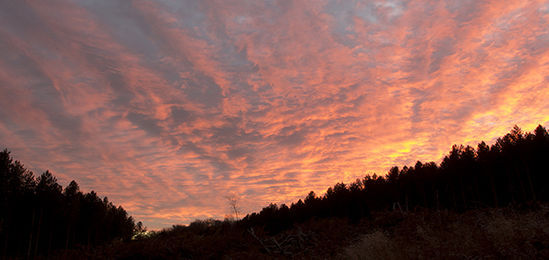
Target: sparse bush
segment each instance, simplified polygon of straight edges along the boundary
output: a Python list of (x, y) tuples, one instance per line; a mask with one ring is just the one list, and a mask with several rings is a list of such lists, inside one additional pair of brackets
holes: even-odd
[(384, 232), (380, 230), (377, 230), (372, 233), (361, 236), (363, 237), (355, 244), (350, 246), (345, 249), (345, 258), (350, 259), (399, 259), (403, 258), (399, 255), (400, 251), (396, 246), (393, 240)]
[(435, 211), (409, 214), (398, 225), (382, 230), (377, 230), (364, 236), (344, 249), (342, 258), (357, 259), (384, 259), (479, 258), (508, 258), (547, 259), (549, 255), (549, 208), (545, 206), (533, 211), (518, 211), (514, 208), (473, 210), (464, 213), (440, 212)]

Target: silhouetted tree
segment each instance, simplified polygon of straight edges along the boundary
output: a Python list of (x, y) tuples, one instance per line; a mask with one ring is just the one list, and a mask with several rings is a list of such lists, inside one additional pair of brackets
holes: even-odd
[[(461, 211), (473, 208), (506, 206), (512, 203), (525, 203), (533, 201), (549, 201), (549, 176), (547, 164), (549, 156), (549, 135), (544, 127), (540, 125), (531, 133), (524, 133), (516, 124), (509, 133), (499, 139), (491, 146), (483, 142), (479, 143), (476, 150), (472, 146), (453, 145), (450, 151), (443, 159), (439, 166), (433, 162), (423, 163), (419, 161), (413, 166), (392, 167), (385, 177), (376, 175), (367, 175), (362, 179), (348, 185), (340, 183), (328, 188), (324, 196), (318, 197), (312, 190), (303, 201), (292, 204), (288, 211), (273, 204), (259, 212), (248, 215), (240, 222), (247, 225), (264, 225), (272, 232), (277, 232), (296, 222), (301, 222), (314, 217), (347, 217), (353, 222), (357, 222), (360, 218), (369, 216), (371, 210), (413, 210), (421, 208), (442, 209)], [(283, 219), (285, 225), (274, 224)]]
[(227, 199), (229, 206), (231, 210), (234, 215), (234, 219), (237, 220), (239, 219), (240, 206), (239, 208), (238, 204), (238, 196), (235, 194), (231, 194), (224, 197)]
[(126, 211), (121, 207), (116, 207), (105, 198), (101, 200), (93, 191), (86, 194), (81, 193), (78, 185), (74, 180), (63, 190), (51, 172), (47, 171), (35, 179), (33, 173), (29, 171), (18, 161), (13, 161), (8, 150), (3, 150), (0, 154), (0, 240), (2, 258), (19, 257), (33, 258), (39, 256), (49, 256), (56, 250), (73, 248), (79, 245), (87, 245), (91, 246), (107, 243), (117, 239), (130, 239), (134, 232), (135, 226), (133, 218), (127, 215)]

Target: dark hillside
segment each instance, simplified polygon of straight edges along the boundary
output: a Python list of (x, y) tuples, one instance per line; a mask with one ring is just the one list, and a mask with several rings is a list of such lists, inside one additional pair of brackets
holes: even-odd
[(398, 210), (407, 212), (423, 209), (441, 210), (445, 209), (461, 212), (470, 209), (505, 206), (543, 201), (549, 201), (549, 171), (547, 165), (549, 158), (549, 136), (545, 128), (540, 125), (531, 133), (523, 133), (519, 127), (515, 126), (512, 131), (489, 146), (484, 142), (479, 143), (476, 149), (470, 146), (455, 145), (439, 165), (433, 162), (418, 162), (413, 166), (393, 167), (386, 176), (368, 175), (348, 185), (339, 183), (328, 189), (324, 196), (316, 196), (312, 191), (306, 198), (288, 206), (284, 205), (279, 206), (272, 204), (258, 212), (248, 215), (239, 222), (246, 226), (262, 226), (273, 234), (311, 218), (345, 217), (354, 223), (363, 217), (369, 217), (372, 211)]
[[(237, 221), (198, 220), (187, 226), (176, 226), (159, 232), (143, 233), (134, 240), (127, 240), (136, 227), (123, 210), (97, 198), (94, 192), (83, 195), (73, 183), (62, 192), (49, 172), (36, 180), (17, 162), (12, 162), (7, 152), (2, 153), (9, 176), (19, 176), (6, 180), (10, 187), (20, 187), (2, 195), (28, 201), (32, 206), (2, 205), (23, 217), (14, 224), (33, 223), (9, 244), (16, 248), (6, 253), (22, 255), (47, 254), (51, 248), (69, 248), (73, 245), (99, 245), (95, 247), (82, 247), (56, 252), (55, 257), (103, 259), (215, 259), (224, 258), (249, 259), (312, 258), (371, 259), (446, 259), (479, 257), (484, 258), (549, 258), (549, 195), (549, 136), (545, 128), (538, 126), (533, 133), (524, 133), (516, 125), (511, 132), (500, 138), (490, 146), (481, 141), (476, 148), (455, 144), (440, 164), (418, 161), (414, 166), (392, 167), (386, 176), (368, 175), (350, 184), (339, 183), (330, 188), (321, 197), (310, 191), (307, 197), (288, 206), (272, 204)], [(52, 217), (41, 211), (41, 205), (48, 204), (48, 208), (56, 209), (55, 205), (72, 206), (70, 211), (51, 211)], [(15, 232), (15, 226), (2, 225), (9, 231), (1, 235), (6, 238)], [(41, 228), (47, 220), (58, 228)], [(2, 220), (16, 221), (3, 214)], [(99, 214), (92, 218), (85, 218), (91, 214)], [(55, 222), (60, 217), (63, 221)]]
[(433, 162), (418, 162), (413, 166), (393, 167), (386, 176), (369, 175), (350, 184), (338, 183), (320, 197), (312, 192), (305, 198), (288, 206), (271, 204), (257, 213), (250, 214), (239, 221), (198, 220), (187, 226), (178, 226), (144, 236), (139, 240), (110, 245), (94, 251), (73, 251), (74, 255), (92, 258), (164, 258), (215, 259), (224, 258), (247, 259), (309, 258), (374, 259), (410, 259), (499, 258), (549, 258), (549, 207), (548, 180), (549, 136), (544, 127), (538, 126), (533, 133), (524, 133), (517, 127), (490, 146), (483, 142), (476, 147), (454, 145), (439, 165)]
[(245, 227), (229, 221), (217, 221), (213, 220), (197, 221), (188, 226), (176, 226), (142, 239), (113, 244), (92, 250), (69, 251), (67, 255), (71, 258), (104, 259), (469, 259), (473, 258), (506, 259), (549, 259), (549, 203), (539, 203), (536, 207), (526, 208), (511, 206), (500, 208), (472, 209), (460, 213), (448, 210), (419, 210), (414, 212), (384, 211), (372, 212), (370, 218), (353, 223), (344, 218), (313, 218), (273, 235), (259, 227), (253, 228)]

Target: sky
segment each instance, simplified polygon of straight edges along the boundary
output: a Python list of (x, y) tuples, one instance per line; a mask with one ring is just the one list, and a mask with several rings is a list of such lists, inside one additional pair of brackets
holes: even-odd
[(93, 190), (126, 210), (152, 230), (206, 218), (223, 218), (231, 213), (226, 196), (237, 196), (242, 214), (257, 211), (271, 203), (291, 203), (313, 191), (320, 194), (338, 182), (349, 183), (370, 173), (385, 174), (391, 166), (413, 165), (417, 160), (439, 162), (454, 144), (476, 144), (483, 140), (490, 142), (506, 133), (516, 124), (530, 132), (539, 124), (549, 126), (549, 1), (457, 0), (438, 1), (270, 0), (169, 0), (147, 1), (86, 0), (10, 1), (0, 1), (0, 147), (9, 149), (14, 157), (38, 175), (49, 168), (63, 186), (76, 179), (84, 193)]

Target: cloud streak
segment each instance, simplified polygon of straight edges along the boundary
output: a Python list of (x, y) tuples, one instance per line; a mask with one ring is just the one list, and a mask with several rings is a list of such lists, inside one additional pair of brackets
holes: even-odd
[(549, 1), (218, 1), (58, 1), (47, 3), (32, 1), (7, 1), (0, 4), (0, 101), (0, 142), (36, 172), (51, 169), (65, 184), (74, 178), (86, 190), (93, 189), (122, 205), (149, 227), (158, 228), (206, 217), (222, 217), (230, 212), (223, 196), (230, 193), (240, 194), (244, 211), (255, 211), (271, 202), (288, 203), (306, 195), (311, 190), (321, 193), (329, 186), (341, 181), (349, 182), (369, 172), (385, 173), (391, 165), (411, 164), (418, 160), (439, 160), (453, 143), (473, 143), (503, 135), (515, 123), (528, 130), (549, 120)]

